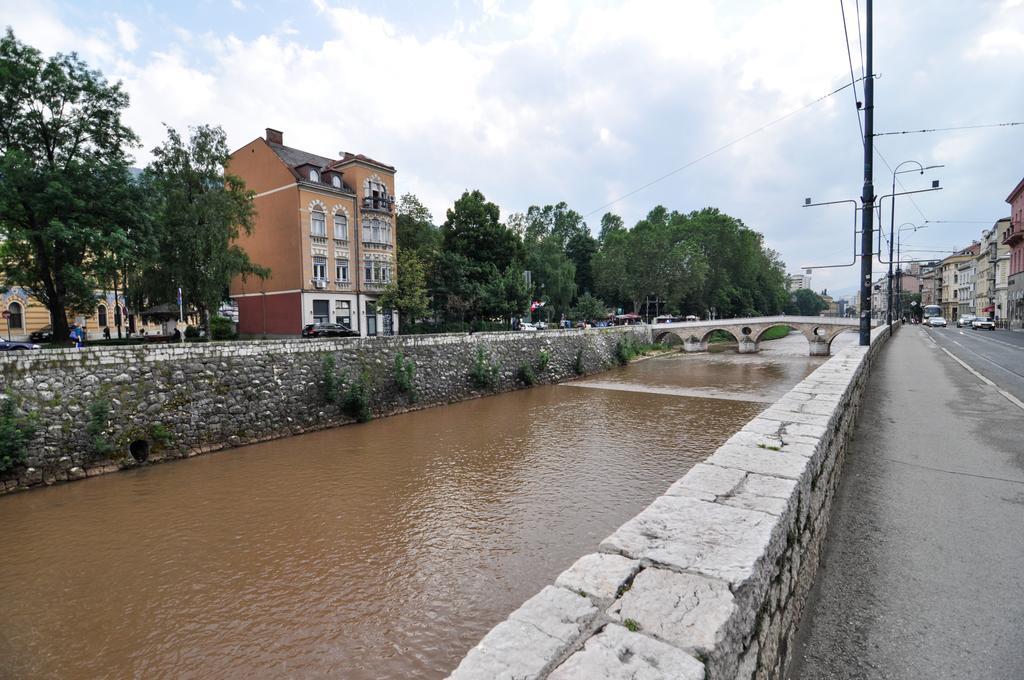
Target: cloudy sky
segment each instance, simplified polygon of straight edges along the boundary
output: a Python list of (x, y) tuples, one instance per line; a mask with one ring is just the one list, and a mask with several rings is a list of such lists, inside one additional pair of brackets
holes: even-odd
[[(247, 0), (156, 2), (63, 2), (0, 0), (0, 16), (20, 38), (46, 52), (75, 51), (113, 80), (122, 80), (132, 99), (126, 118), (144, 142), (134, 155), (142, 165), (163, 137), (162, 122), (179, 128), (205, 122), (224, 126), (232, 147), (242, 146), (271, 126), (284, 131), (286, 144), (328, 156), (347, 149), (397, 166), (399, 193), (415, 192), (442, 222), (445, 209), (465, 188), (479, 188), (506, 213), (563, 200), (585, 215), (595, 232), (601, 214), (610, 209), (632, 224), (657, 203), (682, 212), (715, 205), (762, 232), (795, 273), (802, 266), (852, 260), (852, 211), (846, 207), (802, 209), (803, 199), (838, 200), (860, 196), (862, 166), (857, 115), (851, 88), (758, 131), (851, 80), (840, 0), (637, 0), (437, 1)], [(891, 0), (875, 4), (876, 132), (1024, 121), (1024, 0)], [(1004, 199), (1024, 174), (1023, 126), (882, 137), (876, 147), (892, 167), (905, 159), (946, 168), (900, 176), (905, 189), (922, 188), (939, 178), (945, 190), (897, 200), (896, 222), (929, 226), (902, 238), (922, 258), (965, 245), (1009, 210)], [(813, 285), (834, 292), (854, 289), (858, 272), (849, 268), (815, 271)], [(856, 0), (845, 0), (854, 70), (860, 76)], [(892, 174), (876, 155), (876, 193), (888, 194)], [(706, 154), (745, 136), (732, 146), (683, 168)], [(632, 192), (682, 167), (664, 180)]]

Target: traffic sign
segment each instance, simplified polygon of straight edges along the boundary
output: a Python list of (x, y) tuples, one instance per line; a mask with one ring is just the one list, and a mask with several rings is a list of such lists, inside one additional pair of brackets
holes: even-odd
[(2, 318), (6, 319), (4, 320), (9, 320), (11, 316), (11, 312), (8, 310), (4, 310), (2, 313)]

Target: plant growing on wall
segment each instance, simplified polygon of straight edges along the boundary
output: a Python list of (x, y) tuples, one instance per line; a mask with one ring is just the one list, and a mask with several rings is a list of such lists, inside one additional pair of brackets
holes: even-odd
[(639, 349), (635, 340), (632, 335), (625, 335), (618, 340), (616, 347), (616, 358), (621, 365), (626, 365), (639, 354)]
[(532, 386), (538, 381), (535, 373), (531, 366), (525, 362), (520, 364), (517, 373), (518, 379), (524, 384), (528, 386)]
[(372, 412), (370, 406), (370, 393), (369, 376), (364, 369), (357, 379), (350, 383), (343, 399), (342, 407), (345, 414), (356, 419), (360, 423), (367, 422), (372, 419)]
[(34, 417), (22, 415), (18, 413), (16, 401), (12, 395), (8, 393), (0, 402), (0, 474), (5, 472), (24, 463), (28, 453), (28, 443), (34, 435), (36, 430)]
[(328, 354), (322, 361), (321, 370), (321, 395), (324, 403), (331, 404), (336, 403), (338, 396), (338, 381), (336, 373), (336, 361), (333, 355)]
[(414, 362), (410, 359), (405, 358), (403, 354), (400, 352), (395, 355), (394, 364), (395, 381), (400, 391), (408, 395), (411, 402), (415, 402), (417, 398), (415, 387), (415, 376), (416, 366)]
[(478, 347), (477, 350), (475, 360), (470, 372), (471, 379), (474, 385), (479, 388), (489, 388), (494, 387), (497, 383), (499, 372), (499, 368), (490, 358), (485, 351), (483, 347)]
[(574, 361), (574, 372), (578, 375), (583, 375), (585, 372), (585, 365), (583, 355), (583, 349), (581, 348), (577, 350)]
[(116, 448), (106, 435), (106, 430), (109, 424), (110, 416), (110, 402), (104, 398), (98, 398), (91, 401), (88, 408), (89, 418), (86, 429), (90, 451), (93, 456), (99, 458), (108, 456)]
[(538, 362), (538, 372), (544, 372), (549, 364), (550, 360), (550, 353), (547, 349), (543, 349), (539, 351)]

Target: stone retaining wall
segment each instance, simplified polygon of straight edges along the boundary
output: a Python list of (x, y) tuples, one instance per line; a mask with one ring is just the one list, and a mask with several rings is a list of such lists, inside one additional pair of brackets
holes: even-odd
[[(337, 403), (328, 403), (324, 395), (325, 358), (333, 357), (341, 391), (365, 373), (373, 413), (378, 416), (524, 387), (518, 371), (525, 364), (542, 384), (577, 377), (577, 354), (583, 374), (599, 371), (615, 364), (618, 339), (628, 335), (643, 343), (651, 340), (647, 326), (602, 329), (324, 340), (294, 340), (55, 350), (12, 353), (0, 357), (0, 398), (12, 397), (24, 413), (31, 414), (37, 426), (26, 465), (0, 478), (0, 492), (96, 475), (140, 464), (190, 456), (229, 446), (237, 446), (352, 422)], [(469, 377), (480, 350), (495, 369), (495, 384), (478, 388)], [(399, 354), (415, 363), (414, 398), (396, 382), (395, 357)]]
[(845, 348), (754, 419), (702, 463), (695, 466), (648, 507), (601, 542), (597, 552), (586, 555), (487, 634), (452, 673), (452, 680), (643, 678), (730, 680), (783, 679), (801, 612), (815, 574), (846, 449), (874, 355), (889, 336), (888, 326), (873, 331), (871, 346)]

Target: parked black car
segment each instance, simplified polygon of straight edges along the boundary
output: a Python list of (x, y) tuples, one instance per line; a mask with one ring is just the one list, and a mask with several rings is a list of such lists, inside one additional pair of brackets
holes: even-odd
[(49, 325), (31, 333), (29, 337), (31, 343), (37, 343), (52, 342), (53, 338), (53, 331), (52, 326)]
[(334, 337), (359, 337), (359, 333), (342, 324), (332, 323), (320, 323), (318, 324), (308, 324), (304, 326), (301, 332), (301, 336), (307, 338)]
[(42, 348), (39, 345), (28, 342), (13, 342), (2, 339), (0, 339), (0, 352), (7, 351), (38, 350)]

